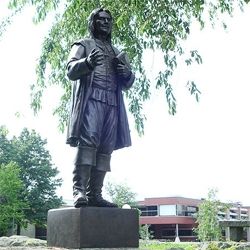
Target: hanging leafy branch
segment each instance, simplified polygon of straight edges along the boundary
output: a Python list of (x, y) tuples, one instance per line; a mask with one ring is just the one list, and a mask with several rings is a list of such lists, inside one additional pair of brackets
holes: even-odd
[[(136, 80), (133, 88), (125, 94), (129, 100), (129, 109), (135, 118), (136, 126), (139, 133), (143, 133), (143, 126), (145, 118), (142, 111), (143, 103), (149, 99), (152, 88), (161, 88), (164, 90), (170, 114), (176, 114), (177, 104), (174, 92), (174, 85), (170, 80), (178, 64), (182, 61), (189, 65), (196, 63), (202, 63), (201, 57), (196, 50), (186, 51), (183, 46), (183, 41), (187, 39), (191, 32), (191, 23), (196, 20), (202, 29), (207, 24), (215, 25), (219, 21), (225, 26), (223, 22), (223, 18), (225, 14), (231, 16), (234, 9), (238, 8), (242, 9), (250, 0), (220, 0), (216, 1), (208, 0), (181, 0), (177, 1), (173, 0), (147, 0), (143, 1), (135, 0), (121, 0), (117, 1), (105, 0), (94, 0), (90, 1), (76, 0), (9, 0), (9, 8), (13, 10), (13, 14), (5, 19), (0, 26), (0, 36), (6, 28), (7, 24), (11, 23), (11, 19), (16, 13), (20, 13), (25, 7), (31, 6), (35, 7), (36, 13), (33, 19), (36, 24), (45, 20), (47, 16), (54, 15), (54, 22), (44, 40), (39, 62), (37, 66), (37, 81), (31, 86), (32, 98), (32, 108), (36, 113), (42, 108), (41, 104), (41, 100), (44, 90), (51, 85), (59, 85), (64, 89), (64, 93), (61, 97), (59, 106), (54, 108), (54, 114), (59, 116), (60, 130), (64, 129), (68, 119), (68, 114), (67, 107), (70, 96), (70, 83), (65, 76), (65, 66), (72, 42), (87, 35), (87, 18), (89, 14), (94, 8), (102, 6), (110, 10), (114, 18), (113, 37), (113, 41), (118, 47), (123, 48), (127, 51), (136, 74)], [(145, 49), (160, 50), (163, 56), (165, 64), (165, 69), (159, 73), (155, 82), (150, 82), (145, 73), (142, 57)], [(187, 85), (189, 91), (198, 101), (201, 93), (193, 81), (189, 81)], [(190, 53), (189, 58), (183, 56)]]

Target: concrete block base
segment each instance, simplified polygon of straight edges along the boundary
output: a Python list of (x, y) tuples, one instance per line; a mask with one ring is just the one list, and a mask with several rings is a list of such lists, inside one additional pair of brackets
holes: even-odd
[(48, 214), (47, 229), (47, 242), (49, 247), (78, 248), (137, 248), (139, 245), (139, 218), (137, 210), (133, 209), (105, 208), (90, 207), (76, 208), (70, 207), (72, 208), (55, 209), (49, 210)]

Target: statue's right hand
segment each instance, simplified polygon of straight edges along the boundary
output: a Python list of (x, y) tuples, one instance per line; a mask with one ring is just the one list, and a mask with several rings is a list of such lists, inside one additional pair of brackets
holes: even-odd
[(90, 53), (87, 58), (87, 62), (93, 69), (96, 66), (101, 65), (104, 57), (103, 58), (103, 54), (98, 50), (94, 48)]

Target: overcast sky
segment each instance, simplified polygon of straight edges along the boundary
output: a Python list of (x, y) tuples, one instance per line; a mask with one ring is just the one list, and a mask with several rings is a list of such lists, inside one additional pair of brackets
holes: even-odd
[[(214, 29), (208, 28), (201, 32), (194, 24), (191, 38), (186, 42), (185, 47), (192, 49), (198, 49), (204, 60), (202, 66), (186, 67), (179, 67), (173, 79), (177, 102), (177, 114), (173, 116), (168, 115), (166, 102), (162, 92), (156, 92), (145, 106), (147, 121), (145, 125), (145, 135), (139, 139), (133, 126), (133, 119), (129, 116), (131, 127), (133, 146), (113, 153), (112, 162), (112, 172), (108, 174), (108, 180), (117, 183), (126, 182), (137, 195), (138, 200), (148, 197), (179, 196), (194, 198), (206, 197), (209, 188), (218, 188), (218, 197), (223, 201), (241, 202), (245, 205), (250, 205), (249, 185), (250, 161), (249, 147), (250, 141), (250, 130), (249, 111), (250, 105), (249, 64), (250, 52), (249, 48), (250, 40), (250, 8), (246, 8), (245, 13), (237, 12), (229, 22), (228, 33), (219, 28)], [(73, 161), (75, 150), (65, 144), (65, 135), (60, 133), (57, 128), (57, 119), (51, 115), (52, 109), (57, 103), (60, 90), (56, 88), (51, 88), (46, 92), (43, 112), (37, 117), (33, 117), (32, 112), (29, 107), (30, 99), (29, 85), (35, 81), (35, 66), (40, 53), (42, 40), (47, 30), (48, 24), (32, 25), (32, 11), (29, 9), (19, 16), (0, 40), (0, 67), (1, 71), (0, 86), (0, 125), (6, 125), (12, 134), (18, 135), (24, 127), (33, 128), (44, 138), (48, 139), (48, 148), (64, 182), (58, 193), (66, 199), (71, 199)], [(158, 53), (148, 53), (145, 60), (149, 76), (152, 80), (161, 65)], [(185, 85), (188, 79), (195, 80), (202, 92), (200, 103), (196, 103), (193, 97), (189, 95)], [(0, 21), (7, 12), (5, 1), (0, 1)], [(20, 113), (19, 119), (15, 115), (16, 111)]]

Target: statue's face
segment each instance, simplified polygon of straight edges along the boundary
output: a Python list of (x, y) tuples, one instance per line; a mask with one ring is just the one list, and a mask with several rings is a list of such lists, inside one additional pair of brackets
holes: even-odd
[(112, 19), (110, 15), (106, 12), (102, 11), (98, 13), (96, 18), (95, 25), (96, 33), (108, 35), (111, 33), (112, 27)]

